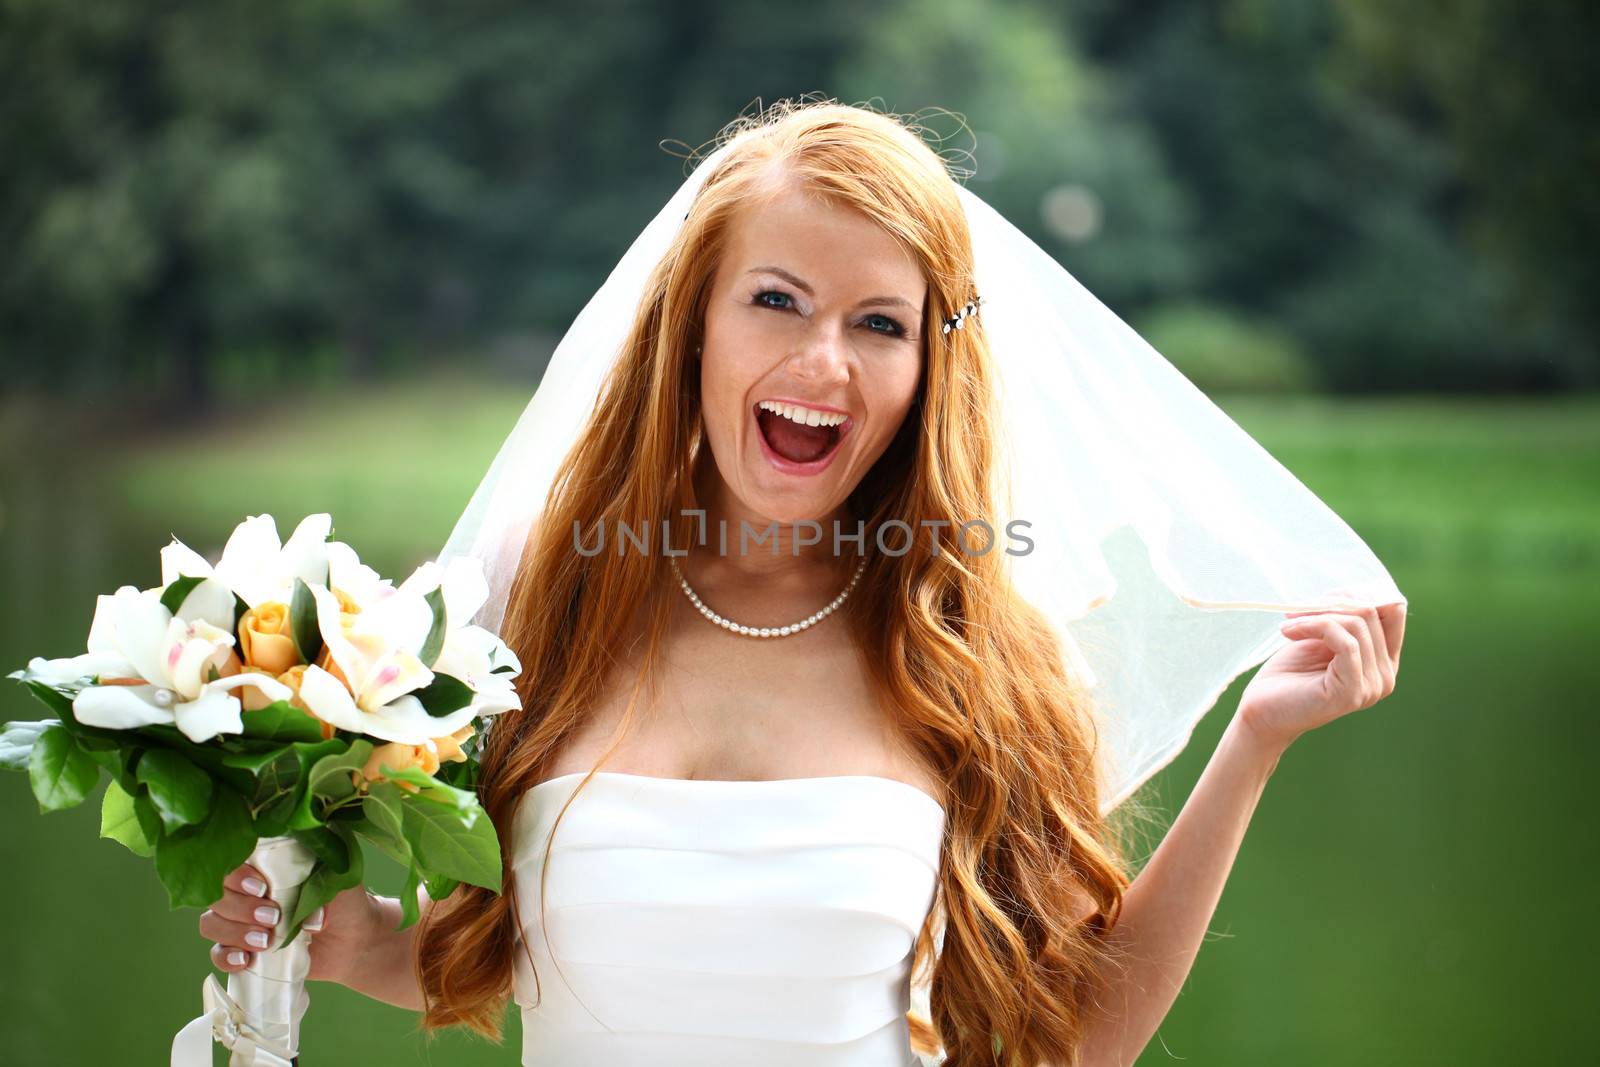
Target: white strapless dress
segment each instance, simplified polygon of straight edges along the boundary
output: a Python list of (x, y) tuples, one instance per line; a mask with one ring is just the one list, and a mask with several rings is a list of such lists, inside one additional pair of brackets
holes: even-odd
[(933, 903), (946, 812), (932, 796), (898, 779), (861, 775), (747, 781), (674, 779), (601, 771), (584, 787), (562, 819), (551, 854), (543, 925), (540, 914), (544, 848), (557, 814), (587, 772), (558, 776), (529, 789), (516, 809), (514, 866), (523, 942), (517, 948), (514, 996), (523, 1013), (523, 1067), (912, 1067), (923, 1062), (909, 1043), (910, 969), (914, 943)]

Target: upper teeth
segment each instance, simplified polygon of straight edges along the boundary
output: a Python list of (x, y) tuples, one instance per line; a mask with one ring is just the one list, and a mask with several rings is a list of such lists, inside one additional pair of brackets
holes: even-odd
[(797, 423), (810, 426), (838, 426), (848, 417), (844, 414), (820, 411), (799, 405), (763, 400), (758, 405), (759, 409), (771, 411)]

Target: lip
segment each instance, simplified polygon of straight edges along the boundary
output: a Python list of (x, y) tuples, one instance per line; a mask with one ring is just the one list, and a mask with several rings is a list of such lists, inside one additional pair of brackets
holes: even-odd
[[(839, 425), (839, 438), (832, 449), (821, 459), (808, 462), (798, 462), (790, 460), (776, 453), (767, 442), (759, 424), (759, 406), (752, 406), (753, 431), (763, 455), (774, 468), (783, 473), (804, 477), (820, 475), (842, 451), (846, 440), (854, 424), (853, 417), (839, 409), (813, 404), (804, 404), (817, 410), (827, 410), (847, 415), (845, 421)], [(801, 404), (801, 401), (772, 398), (781, 403)]]

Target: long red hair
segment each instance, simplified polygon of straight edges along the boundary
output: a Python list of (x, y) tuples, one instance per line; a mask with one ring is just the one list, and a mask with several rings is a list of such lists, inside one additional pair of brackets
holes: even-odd
[[(1118, 919), (1129, 878), (1117, 832), (1100, 814), (1096, 719), (1049, 623), (1011, 587), (1002, 551), (962, 551), (960, 523), (997, 513), (993, 493), (995, 375), (980, 316), (946, 336), (939, 327), (975, 295), (970, 234), (951, 171), (914, 128), (895, 116), (827, 100), (784, 101), (726, 127), (717, 143), (735, 142), (701, 190), (678, 236), (655, 270), (596, 410), (559, 470), (521, 559), (500, 633), (524, 665), (517, 687), (524, 707), (496, 719), (482, 752), (481, 799), (500, 834), (506, 867), (502, 894), (465, 885), (430, 910), (416, 936), (416, 970), (426, 999), (423, 1028), (463, 1025), (499, 1040), (520, 943), (510, 835), (516, 806), (603, 694), (618, 619), (641, 619), (647, 639), (641, 683), (657, 662), (675, 588), (663, 557), (643, 552), (584, 556), (572, 550), (570, 531), (627, 522), (634, 530), (695, 508), (694, 465), (704, 457), (695, 349), (712, 279), (741, 206), (768, 190), (774, 164), (829, 200), (861, 212), (894, 236), (922, 266), (929, 284), (919, 398), (887, 451), (851, 495), (850, 507), (872, 536), (882, 522), (941, 520), (939, 552), (872, 553), (845, 613), (866, 670), (898, 733), (946, 783), (948, 814), (934, 906), (914, 948), (917, 975), (932, 961), (931, 1019), (910, 1018), (914, 1044), (925, 1051), (943, 1045), (947, 1065), (1075, 1065), (1094, 983), (1115, 954), (1105, 935)], [(673, 543), (690, 543), (692, 518), (681, 517)], [(932, 923), (941, 906), (947, 920), (937, 954)], [(619, 741), (634, 716), (631, 700), (618, 732)]]

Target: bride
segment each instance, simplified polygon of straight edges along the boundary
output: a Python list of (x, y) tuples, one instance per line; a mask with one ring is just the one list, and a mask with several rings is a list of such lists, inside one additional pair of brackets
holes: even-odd
[[(314, 919), (310, 975), (424, 1014), (425, 1027), (464, 1025), (498, 1039), (508, 1000), (522, 1008), (525, 1065), (911, 1065), (923, 1054), (951, 1064), (1132, 1064), (1168, 1010), (1187, 976), (1257, 801), (1287, 745), (1306, 731), (1383, 698), (1395, 686), (1405, 602), (1283, 614), (1279, 653), (1255, 675), (1200, 781), (1154, 855), (1134, 879), (1107, 814), (1115, 796), (1100, 771), (1102, 726), (1077, 652), (1007, 578), (1008, 552), (975, 550), (967, 522), (1001, 513), (990, 480), (1004, 423), (985, 318), (997, 294), (977, 292), (973, 242), (958, 186), (940, 156), (895, 117), (832, 102), (784, 102), (730, 128), (647, 282), (598, 401), (571, 450), (545, 457), (556, 476), (509, 485), (540, 518), (509, 529), (509, 563), (491, 571), (501, 635), (520, 658), (522, 711), (504, 714), (483, 739), (481, 792), (507, 861), (502, 895), (465, 885), (399, 933), (400, 901), (350, 890)], [(236, 972), (266, 946), (278, 911), (258, 873), (241, 866), (200, 923), (219, 969)], [(929, 977), (927, 1019), (908, 1011), (914, 972)]]

